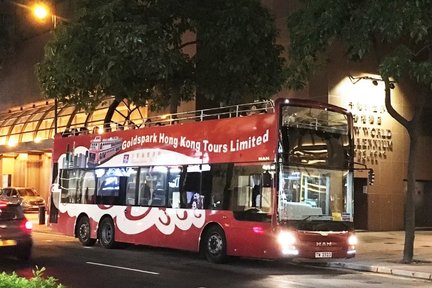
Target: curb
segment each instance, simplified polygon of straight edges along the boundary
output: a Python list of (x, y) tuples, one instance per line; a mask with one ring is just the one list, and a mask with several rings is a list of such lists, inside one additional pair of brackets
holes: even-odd
[(346, 269), (370, 272), (384, 274), (388, 274), (396, 276), (406, 277), (424, 280), (432, 281), (432, 273), (418, 272), (411, 271), (399, 269), (394, 269), (389, 267), (383, 266), (378, 266), (363, 264), (350, 263), (336, 262), (331, 263), (327, 263), (327, 267)]

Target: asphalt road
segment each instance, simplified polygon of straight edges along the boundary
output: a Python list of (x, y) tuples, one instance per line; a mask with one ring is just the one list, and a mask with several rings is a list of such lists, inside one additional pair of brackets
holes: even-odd
[(32, 259), (28, 262), (21, 262), (10, 257), (0, 256), (0, 271), (15, 272), (20, 275), (30, 277), (35, 266), (47, 268), (45, 275), (57, 278), (60, 282), (68, 287), (102, 287), (107, 288), (122, 287), (126, 288), (143, 287), (213, 288), (230, 287), (270, 287), (274, 288), (303, 287), (430, 287), (430, 282), (345, 270), (338, 270), (286, 262), (253, 260), (249, 259), (234, 259), (230, 263), (221, 265), (210, 264), (193, 253), (139, 246), (127, 246), (120, 249), (107, 250), (96, 245), (90, 248), (82, 247), (76, 239), (52, 234), (33, 232), (35, 245)]

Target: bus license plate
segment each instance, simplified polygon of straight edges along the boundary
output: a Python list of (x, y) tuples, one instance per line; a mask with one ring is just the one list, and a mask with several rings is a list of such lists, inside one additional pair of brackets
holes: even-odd
[(18, 243), (14, 240), (0, 240), (0, 247), (7, 246), (14, 246)]
[(332, 258), (332, 252), (315, 252), (315, 258)]

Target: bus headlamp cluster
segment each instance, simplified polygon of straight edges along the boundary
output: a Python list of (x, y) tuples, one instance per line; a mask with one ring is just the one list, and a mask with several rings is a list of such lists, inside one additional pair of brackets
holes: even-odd
[(347, 254), (351, 256), (356, 254), (356, 246), (358, 243), (358, 239), (356, 235), (353, 234), (349, 236), (347, 240), (348, 244), (348, 247)]
[(358, 244), (358, 239), (356, 235), (350, 235), (348, 238), (348, 243), (350, 246), (354, 246)]
[(282, 252), (282, 254), (287, 255), (297, 255), (300, 253), (299, 252), (295, 246), (295, 244), (297, 241), (296, 237), (294, 232), (288, 231), (282, 231), (278, 234), (277, 238), (278, 242), (280, 245)]

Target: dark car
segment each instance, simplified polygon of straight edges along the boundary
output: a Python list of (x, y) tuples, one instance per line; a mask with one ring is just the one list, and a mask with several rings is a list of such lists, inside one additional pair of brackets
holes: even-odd
[(18, 199), (20, 203), (25, 212), (34, 211), (38, 211), (40, 207), (45, 207), (45, 201), (40, 195), (34, 188), (26, 187), (6, 187), (1, 190), (0, 197), (0, 201), (14, 202)]
[(0, 255), (11, 254), (22, 260), (28, 260), (31, 256), (33, 243), (31, 234), (32, 230), (32, 223), (26, 219), (22, 208), (19, 203), (4, 202), (0, 200)]

